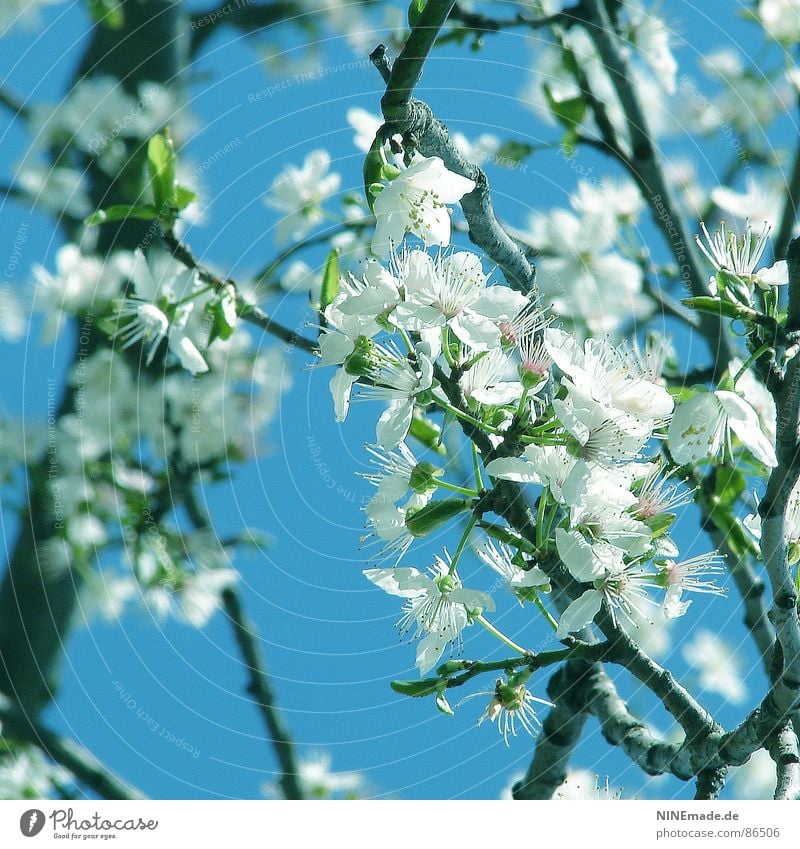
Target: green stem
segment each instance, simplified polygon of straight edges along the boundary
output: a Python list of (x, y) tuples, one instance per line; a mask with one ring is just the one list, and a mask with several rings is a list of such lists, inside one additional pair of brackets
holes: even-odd
[(450, 565), (449, 574), (452, 575), (455, 573), (458, 563), (468, 541), (470, 535), (478, 519), (478, 518), (474, 513), (468, 521)]
[(451, 369), (456, 368), (458, 364), (452, 356), (450, 349), (450, 341), (449, 328), (445, 325), (442, 329), (442, 348), (446, 360)]
[(435, 485), (439, 488), (451, 491), (471, 497), (478, 497), (480, 493), (475, 490), (449, 483), (441, 480), (437, 480)]
[(487, 620), (481, 613), (474, 619), (502, 642), (514, 651), (523, 656), (529, 656), (531, 653), (520, 646), (504, 634)]
[(208, 285), (191, 293), (172, 305), (173, 309), (179, 307), (186, 303), (193, 301), (200, 296), (212, 291), (215, 291), (216, 287), (212, 284), (208, 284)]
[(533, 599), (535, 604), (547, 621), (551, 628), (556, 632), (558, 628), (558, 624), (554, 618), (547, 609), (536, 590), (533, 590)]
[(471, 442), (471, 449), (476, 485), (481, 492), (485, 491), (486, 487), (481, 470), (480, 460), (477, 445), (473, 442)]
[(529, 393), (529, 389), (526, 387), (524, 387), (522, 395), (520, 399), (518, 410), (518, 416), (521, 420), (525, 412), (525, 408)]
[(459, 419), (466, 421), (483, 430), (489, 433), (497, 435), (500, 433), (498, 429), (481, 421), (467, 413), (436, 397), (435, 401), (439, 406), (455, 415)]
[(741, 377), (761, 356), (764, 353), (771, 348), (771, 344), (767, 342), (761, 345), (740, 368), (733, 379), (734, 388)]

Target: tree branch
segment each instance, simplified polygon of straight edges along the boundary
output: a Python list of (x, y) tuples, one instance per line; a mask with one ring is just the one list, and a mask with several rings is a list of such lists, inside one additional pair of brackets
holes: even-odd
[[(318, 354), (318, 347), (315, 342), (294, 331), (273, 319), (257, 305), (245, 304), (241, 312), (241, 318), (251, 324), (260, 328), (290, 345), (314, 355)], [(237, 289), (237, 284), (231, 279), (223, 279), (214, 274), (204, 265), (195, 258), (189, 247), (182, 242), (171, 231), (163, 234), (163, 241), (174, 257), (187, 267), (198, 271), (200, 279), (219, 290), (228, 284)]]
[(573, 753), (578, 744), (588, 716), (586, 712), (586, 678), (594, 666), (584, 661), (569, 661), (552, 675), (548, 684), (547, 692), (554, 705), (548, 712), (536, 741), (534, 756), (524, 777), (512, 789), (513, 798), (519, 800), (538, 800), (551, 799), (555, 791), (567, 779), (569, 763)]
[(774, 794), (774, 800), (800, 800), (800, 750), (797, 736), (791, 723), (786, 723), (770, 742), (768, 747), (769, 753), (776, 765), (776, 788)]
[[(65, 541), (59, 537), (54, 526), (52, 496), (47, 471), (33, 461), (28, 468), (27, 503), (20, 524), (20, 530), (0, 587), (0, 691), (20, 704), (32, 716), (53, 699), (58, 669), (83, 577), (73, 563)], [(91, 73), (114, 75), (127, 90), (134, 92), (145, 81), (167, 83), (178, 77), (180, 34), (184, 24), (182, 5), (169, 0), (152, 0), (146, 4), (125, 0), (125, 28), (113, 32), (104, 26), (93, 27), (91, 40), (76, 72), (76, 81)], [(107, 227), (101, 237), (97, 252), (135, 248), (141, 239), (143, 222), (121, 222), (118, 227)], [(120, 185), (96, 166), (89, 169), (91, 198), (97, 209), (105, 203), (122, 202)], [(100, 341), (100, 332), (92, 329), (89, 350), (76, 339), (73, 362), (91, 352)], [(58, 417), (74, 411), (75, 392), (68, 386), (57, 412)], [(44, 546), (46, 542), (64, 547), (54, 567), (52, 549)]]
[[(262, 654), (257, 641), (258, 637), (256, 626), (246, 617), (239, 595), (234, 588), (228, 587), (222, 593), (223, 605), (233, 629), (235, 639), (249, 676), (247, 691), (253, 696), (269, 734), (269, 739), (281, 769), (279, 783), (286, 799), (301, 800), (304, 796), (300, 781), (293, 740), (280, 712)], [(212, 525), (209, 515), (192, 490), (191, 483), (183, 483), (186, 510), (192, 523), (197, 529), (211, 529)]]
[(535, 283), (535, 269), (519, 246), (499, 223), (493, 209), (487, 177), (481, 169), (464, 159), (450, 140), (447, 128), (435, 118), (431, 109), (423, 102), (412, 99), (413, 90), (421, 76), (423, 65), (438, 32), (453, 6), (452, 0), (429, 0), (400, 55), (390, 70), (385, 49), (381, 44), (371, 55), (371, 59), (386, 81), (388, 73), (387, 89), (381, 101), (385, 121), (400, 133), (414, 138), (423, 155), (440, 157), (448, 169), (474, 181), (477, 187), (462, 199), (461, 205), (469, 227), (469, 238), (478, 246), (501, 268), (509, 284), (515, 289), (526, 292), (532, 291)]
[[(703, 273), (698, 252), (664, 175), (643, 108), (633, 82), (628, 62), (618, 42), (616, 30), (603, 0), (585, 0), (586, 17), (583, 24), (596, 47), (622, 105), (630, 137), (629, 170), (678, 264), (686, 273), (691, 293), (696, 296), (708, 295), (707, 275)], [(716, 375), (720, 375), (732, 357), (732, 351), (721, 319), (707, 313), (700, 316), (701, 332), (709, 347), (713, 359)], [(612, 148), (619, 146), (616, 138), (606, 140)]]
[(5, 107), (16, 116), (27, 120), (30, 116), (29, 110), (18, 96), (12, 93), (4, 87), (0, 85), (0, 105)]
[(83, 784), (97, 794), (100, 798), (130, 800), (146, 798), (139, 790), (124, 781), (107, 768), (86, 749), (75, 741), (62, 736), (47, 728), (28, 716), (9, 699), (0, 694), (0, 718), (3, 728), (3, 736), (14, 738), (35, 745), (54, 761), (67, 769)]
[(256, 638), (255, 626), (245, 617), (238, 594), (231, 588), (226, 588), (222, 594), (224, 607), (233, 627), (235, 637), (250, 677), (248, 691), (256, 701), (258, 709), (270, 734), (270, 740), (281, 768), (279, 783), (286, 799), (299, 800), (304, 798), (299, 781), (299, 772), (296, 761), (293, 741), (277, 706), (275, 697)]

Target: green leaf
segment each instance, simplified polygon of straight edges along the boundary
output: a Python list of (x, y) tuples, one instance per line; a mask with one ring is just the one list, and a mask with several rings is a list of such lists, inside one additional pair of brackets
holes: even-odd
[(677, 517), (675, 513), (663, 513), (656, 516), (650, 517), (645, 520), (645, 523), (650, 530), (653, 539), (663, 536), (670, 528)]
[(429, 679), (410, 680), (396, 680), (391, 682), (390, 687), (396, 692), (408, 696), (416, 698), (431, 695), (439, 691), (442, 685), (440, 678), (427, 678)]
[(150, 138), (147, 149), (148, 165), (156, 208), (161, 210), (173, 205), (176, 177), (175, 166), (174, 145), (168, 131), (164, 130)]
[(515, 140), (508, 140), (502, 143), (495, 156), (494, 160), (497, 165), (508, 167), (516, 167), (533, 152), (535, 148), (531, 145)]
[(725, 509), (732, 509), (745, 489), (747, 484), (746, 479), (742, 473), (736, 469), (729, 466), (721, 466), (716, 469), (715, 480), (715, 493), (717, 497), (719, 506)]
[(88, 226), (98, 225), (104, 223), (129, 219), (152, 220), (158, 217), (157, 211), (154, 205), (150, 204), (138, 205), (132, 205), (121, 204), (114, 205), (104, 210), (98, 210), (86, 218), (84, 223)]
[(413, 28), (417, 25), (419, 19), (427, 4), (427, 0), (411, 0), (407, 13), (407, 18), (409, 26)]
[(439, 692), (436, 697), (436, 706), (439, 711), (449, 716), (454, 716), (454, 712), (443, 692)]
[(193, 202), (197, 198), (197, 194), (186, 187), (176, 183), (173, 192), (171, 200), (172, 206), (179, 210), (183, 210)]
[(574, 131), (575, 127), (581, 122), (586, 112), (586, 102), (581, 96), (559, 100), (555, 98), (549, 85), (545, 84), (544, 89), (545, 95), (553, 115), (560, 124), (570, 131)]
[(88, 7), (89, 13), (92, 20), (114, 31), (120, 30), (124, 25), (125, 19), (122, 0), (89, 0)]
[(226, 340), (233, 334), (238, 319), (235, 289), (228, 284), (206, 307), (206, 313), (211, 319), (211, 329), (208, 342), (209, 346), (217, 337)]
[(340, 276), (338, 250), (332, 249), (328, 255), (325, 264), (321, 289), (319, 311), (322, 312), (334, 301), (339, 291), (339, 286)]

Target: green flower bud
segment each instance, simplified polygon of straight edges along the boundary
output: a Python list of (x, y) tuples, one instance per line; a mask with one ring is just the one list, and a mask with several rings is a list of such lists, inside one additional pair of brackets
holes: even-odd
[(436, 579), (436, 584), (443, 595), (453, 591), (458, 587), (458, 582), (452, 575), (444, 575)]
[(433, 502), (418, 510), (407, 514), (405, 523), (408, 530), (415, 537), (425, 536), (462, 513), (467, 512), (472, 509), (473, 501), (469, 499), (449, 498)]
[(436, 678), (423, 679), (410, 681), (400, 680), (392, 681), (390, 686), (394, 691), (406, 696), (415, 697), (423, 697), (436, 693), (441, 685), (440, 679)]
[(410, 487), (416, 493), (423, 494), (435, 488), (436, 486), (435, 478), (444, 475), (444, 470), (435, 466), (428, 462), (420, 462), (414, 468), (410, 477)]
[(352, 376), (360, 377), (370, 375), (373, 365), (373, 359), (374, 343), (366, 337), (361, 336), (356, 340), (353, 352), (345, 359), (344, 364), (345, 371)]
[(523, 367), (519, 368), (520, 379), (522, 384), (525, 389), (531, 390), (537, 387), (544, 380), (544, 376)]

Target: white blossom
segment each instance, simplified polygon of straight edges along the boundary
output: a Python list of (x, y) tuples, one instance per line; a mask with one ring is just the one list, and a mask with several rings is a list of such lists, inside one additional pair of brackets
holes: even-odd
[(301, 168), (290, 164), (276, 177), (265, 200), (266, 205), (284, 214), (278, 224), (276, 238), (279, 243), (283, 243), (290, 239), (301, 240), (324, 219), (321, 203), (338, 191), (341, 180), (339, 173), (328, 173), (331, 162), (330, 156), (325, 149), (315, 149), (306, 156)]
[(758, 416), (752, 406), (735, 393), (725, 390), (717, 390), (713, 392), (702, 392), (678, 405), (669, 426), (667, 441), (673, 457), (678, 464), (683, 465), (716, 456), (724, 450), (730, 453), (732, 449), (732, 435), (736, 436), (755, 458), (769, 467), (777, 466), (777, 460), (773, 446), (762, 430)]
[(451, 232), (450, 213), (447, 204), (455, 203), (476, 187), (473, 181), (447, 169), (439, 157), (418, 157), (412, 164), (386, 185), (376, 198), (373, 207), (376, 218), (376, 230), (372, 240), (372, 251), (379, 256), (385, 256), (399, 246), (406, 232), (410, 232), (418, 237), (427, 245), (449, 245)]
[(405, 599), (404, 614), (398, 624), (401, 636), (410, 633), (413, 639), (420, 639), (417, 652), (417, 666), (423, 676), (435, 667), (449, 643), (461, 644), (461, 632), (470, 622), (472, 616), (484, 610), (494, 611), (494, 603), (487, 593), (463, 588), (457, 573), (451, 571), (447, 560), (437, 556), (427, 575), (414, 568), (403, 567), (365, 570), (364, 576), (386, 592)]
[(416, 396), (431, 387), (433, 379), (433, 364), (423, 345), (419, 345), (415, 353), (415, 364), (411, 363), (394, 348), (375, 345), (376, 365), (373, 383), (363, 388), (364, 396), (370, 399), (388, 402), (388, 407), (379, 418), (376, 431), (376, 441), (381, 447), (389, 450), (398, 446), (405, 438), (411, 424)]
[(502, 542), (497, 543), (487, 540), (480, 546), (476, 548), (476, 553), (480, 559), (501, 576), (518, 598), (521, 604), (525, 599), (527, 589), (549, 589), (549, 578), (538, 566), (529, 564), (529, 568), (524, 569), (514, 563), (514, 553), (508, 545)]
[(365, 153), (369, 151), (372, 145), (376, 135), (384, 120), (380, 116), (375, 115), (360, 107), (352, 107), (347, 110), (346, 117), (349, 124), (355, 131), (354, 144), (361, 151)]
[(208, 370), (208, 365), (197, 344), (190, 336), (187, 327), (192, 311), (196, 308), (196, 297), (202, 294), (197, 272), (187, 268), (163, 251), (152, 251), (146, 258), (140, 249), (134, 255), (131, 275), (135, 289), (135, 296), (123, 300), (118, 308), (119, 332), (125, 348), (140, 342), (144, 343), (147, 365), (151, 363), (162, 341), (166, 339), (170, 349), (187, 371), (197, 375)]
[(537, 281), (544, 301), (556, 315), (573, 320), (593, 333), (613, 332), (632, 316), (643, 316), (649, 308), (642, 294), (642, 272), (638, 265), (612, 250), (618, 232), (618, 221), (612, 210), (607, 208), (594, 213), (577, 216), (566, 210), (555, 210), (545, 216), (532, 216), (529, 239), (542, 254), (537, 263)]
[[(768, 267), (757, 269), (769, 240), (770, 227), (765, 222), (759, 235), (753, 234), (748, 220), (744, 234), (740, 238), (736, 233), (727, 231), (723, 221), (712, 237), (702, 222), (700, 226), (706, 243), (699, 237), (695, 237), (697, 244), (716, 270), (726, 272), (738, 278), (751, 288), (755, 285), (762, 289), (767, 289), (773, 286), (785, 285), (788, 281), (788, 268), (785, 260), (778, 261)], [(716, 292), (716, 285), (712, 280), (712, 290)]]
[(508, 356), (500, 349), (493, 349), (483, 356), (462, 374), (459, 382), (465, 398), (489, 406), (509, 404), (518, 400), (522, 396), (523, 386), (519, 381), (517, 372)]
[[(313, 752), (297, 757), (297, 780), (302, 792), (303, 798), (307, 800), (344, 799), (355, 799), (361, 797), (364, 791), (364, 776), (358, 772), (332, 772), (332, 756), (327, 752)], [(267, 783), (262, 786), (262, 793), (269, 798), (279, 798), (284, 795), (278, 783)]]
[(758, 16), (766, 31), (775, 39), (787, 42), (793, 42), (800, 39), (800, 2), (796, 0), (759, 0), (758, 7)]

